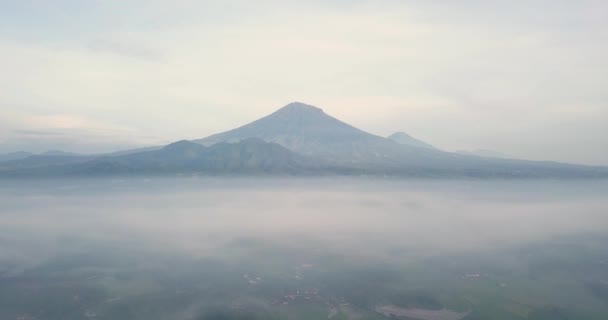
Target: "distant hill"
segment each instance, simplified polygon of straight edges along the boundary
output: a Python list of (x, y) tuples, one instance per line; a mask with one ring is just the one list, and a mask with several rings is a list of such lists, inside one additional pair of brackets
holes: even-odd
[(303, 157), (275, 144), (252, 138), (235, 143), (219, 143), (209, 147), (185, 140), (176, 142), (157, 150), (112, 157), (104, 157), (79, 165), (74, 169), (78, 172), (96, 174), (101, 172), (106, 173), (150, 173), (197, 172), (211, 174), (242, 173), (294, 173), (302, 171), (313, 164)]
[(144, 152), (149, 151), (153, 151), (161, 149), (164, 146), (151, 146), (147, 147), (144, 147), (133, 149), (122, 150), (104, 154), (100, 154), (103, 156), (119, 156), (131, 154)]
[(404, 132), (397, 132), (387, 137), (387, 138), (400, 144), (405, 145), (424, 148), (432, 149), (436, 149), (435, 147), (423, 141), (417, 139), (411, 136)]
[(50, 163), (46, 166), (19, 166), (10, 170), (3, 170), (0, 166), (0, 175), (17, 177), (38, 176), (48, 176), (82, 175), (91, 176), (144, 174), (149, 175), (182, 174), (203, 174), (207, 175), (230, 174), (303, 174), (317, 171), (321, 168), (316, 161), (294, 153), (279, 145), (252, 138), (235, 143), (219, 143), (209, 147), (185, 140), (176, 142), (155, 150), (116, 156), (104, 156), (87, 159), (78, 159), (70, 163), (60, 162)]
[(53, 165), (57, 165), (72, 164), (83, 162), (93, 159), (95, 157), (83, 156), (57, 156), (37, 155), (33, 155), (26, 158), (7, 161), (0, 163), (0, 170), (5, 169), (5, 170), (16, 169), (28, 169), (41, 167), (45, 167)]
[(33, 153), (21, 151), (17, 152), (15, 152), (3, 154), (0, 154), (0, 162), (16, 160), (23, 159), (33, 155)]
[(42, 158), (47, 157), (74, 157), (85, 156), (75, 153), (68, 152), (57, 150), (50, 150), (42, 153), (35, 153), (22, 151), (9, 153), (5, 154), (0, 154), (0, 162), (14, 161), (18, 160), (22, 160), (31, 157), (38, 157)]
[(40, 155), (47, 156), (81, 156), (81, 154), (70, 152), (63, 151), (59, 150), (49, 150), (40, 154)]

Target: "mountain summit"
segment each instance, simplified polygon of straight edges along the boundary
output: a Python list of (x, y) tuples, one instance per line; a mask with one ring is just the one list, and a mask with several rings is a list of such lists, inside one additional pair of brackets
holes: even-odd
[(292, 102), (277, 111), (278, 112), (304, 113), (324, 113), (322, 109), (314, 106), (299, 102)]

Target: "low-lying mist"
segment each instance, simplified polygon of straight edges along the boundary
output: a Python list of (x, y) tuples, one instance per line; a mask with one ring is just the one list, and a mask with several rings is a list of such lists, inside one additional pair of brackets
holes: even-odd
[[(547, 314), (598, 318), (606, 312), (608, 270), (608, 250), (602, 246), (608, 239), (608, 185), (605, 181), (425, 180), (403, 181), (372, 179), (183, 179), (85, 180), (61, 180), (0, 182), (0, 277), (2, 297), (13, 297), (0, 303), (0, 315), (24, 319), (181, 319), (310, 318), (316, 312), (324, 318), (407, 317), (417, 319), (476, 319), (488, 314), (514, 319), (530, 319)], [(52, 294), (60, 289), (66, 297), (55, 302), (68, 312), (58, 313), (39, 296)], [(314, 292), (298, 301), (299, 292)], [(548, 294), (557, 288), (571, 293)], [(486, 302), (484, 292), (497, 296)]]

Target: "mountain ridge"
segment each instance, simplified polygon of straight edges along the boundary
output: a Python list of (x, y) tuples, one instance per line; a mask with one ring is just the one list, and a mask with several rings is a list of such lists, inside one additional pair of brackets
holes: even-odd
[(406, 134), (406, 144), (400, 144), (390, 139), (371, 134), (326, 114), (323, 109), (295, 101), (266, 116), (237, 128), (194, 141), (182, 140), (163, 146), (132, 150), (102, 155), (75, 156), (67, 155), (39, 155), (0, 163), (0, 177), (53, 177), (74, 175), (89, 176), (118, 175), (155, 175), (178, 174), (227, 175), (235, 174), (256, 175), (260, 174), (283, 175), (359, 175), (403, 177), (434, 177), (517, 178), (608, 178), (608, 168), (567, 164), (554, 162), (491, 158), (447, 152), (433, 148), (416, 146), (420, 141)]
[[(211, 175), (222, 174), (303, 174), (312, 170), (317, 170), (321, 167), (316, 162), (294, 153), (276, 144), (265, 142), (259, 139), (251, 138), (235, 143), (219, 143), (208, 147), (186, 140), (178, 141), (165, 146), (160, 149), (116, 156), (103, 156), (72, 163), (53, 163), (46, 167), (41, 166), (18, 168), (22, 170), (4, 171), (4, 176), (24, 177), (40, 175), (45, 176), (81, 175), (92, 176), (117, 175), (147, 175), (184, 174), (182, 173)], [(53, 169), (53, 172), (45, 172), (45, 168)], [(0, 166), (0, 177), (3, 172)]]

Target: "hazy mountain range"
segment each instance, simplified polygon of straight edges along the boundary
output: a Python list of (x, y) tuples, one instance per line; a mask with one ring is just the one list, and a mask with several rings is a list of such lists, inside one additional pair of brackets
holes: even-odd
[(144, 148), (100, 155), (80, 155), (54, 151), (36, 155), (25, 153), (16, 153), (0, 156), (0, 177), (32, 177), (134, 175), (140, 174), (151, 175), (197, 174), (206, 175), (244, 174), (335, 175), (370, 175), (393, 176), (450, 177), (608, 177), (608, 168), (535, 161), (505, 159), (442, 151), (403, 132), (396, 133), (387, 138), (368, 133), (330, 116), (321, 109), (295, 101), (267, 116), (238, 128), (193, 141), (180, 141), (164, 146)]

